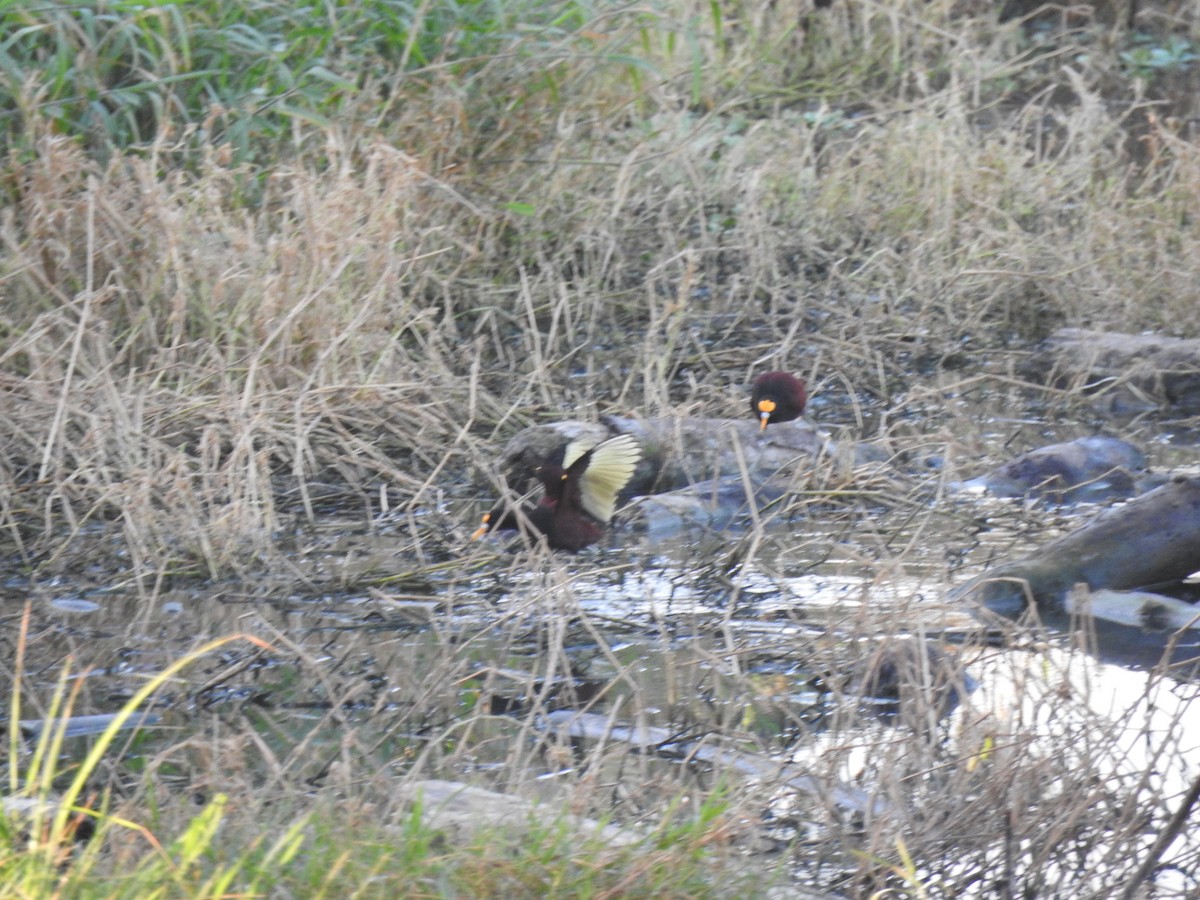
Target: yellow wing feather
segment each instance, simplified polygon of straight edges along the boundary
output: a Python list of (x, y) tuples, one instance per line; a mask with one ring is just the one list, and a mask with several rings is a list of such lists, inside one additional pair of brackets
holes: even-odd
[(586, 453), (591, 450), (596, 446), (596, 442), (592, 440), (584, 438), (580, 438), (570, 442), (565, 448), (562, 464), (562, 468), (564, 471), (568, 469)]
[[(601, 522), (608, 523), (615, 511), (617, 495), (629, 482), (641, 457), (641, 449), (635, 438), (625, 433), (605, 440), (591, 448), (591, 459), (579, 479), (582, 504), (586, 512)], [(576, 461), (586, 450), (573, 456)], [(572, 448), (568, 448), (569, 456)]]

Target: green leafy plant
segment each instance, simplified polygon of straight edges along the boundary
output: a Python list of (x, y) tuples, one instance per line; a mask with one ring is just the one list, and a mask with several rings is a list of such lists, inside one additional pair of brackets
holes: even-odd
[(1172, 36), (1161, 42), (1146, 38), (1140, 39), (1134, 47), (1120, 52), (1119, 56), (1122, 62), (1141, 78), (1165, 71), (1178, 71), (1187, 69), (1200, 58), (1200, 53), (1196, 53), (1196, 46), (1190, 40), (1177, 36)]
[(37, 135), (39, 117), (48, 120), (58, 132), (77, 136), (102, 153), (188, 133), (196, 141), (230, 145), (236, 160), (255, 158), (273, 144), (289, 138), (298, 123), (324, 129), (355, 115), (360, 105), (374, 106), (378, 95), (421, 90), (423, 79), (402, 79), (403, 73), (449, 64), (461, 78), (506, 43), (543, 33), (555, 37), (581, 25), (584, 15), (577, 5), (504, 4), (495, 0), (438, 0), (420, 5), (376, 0), (352, 4), (291, 3), (280, 0), (148, 4), (128, 1), (30, 5), (9, 0), (0, 5), (0, 99), (8, 112), (0, 116), (0, 144), (17, 145)]

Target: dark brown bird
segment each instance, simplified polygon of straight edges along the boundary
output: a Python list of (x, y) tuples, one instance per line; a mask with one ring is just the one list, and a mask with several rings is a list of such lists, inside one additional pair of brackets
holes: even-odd
[(764, 430), (768, 424), (791, 421), (801, 416), (805, 408), (807, 397), (805, 383), (787, 372), (773, 371), (759, 375), (753, 383), (750, 404), (752, 414), (760, 420), (760, 431)]
[(545, 491), (543, 498), (536, 504), (517, 508), (498, 506), (485, 515), (479, 529), (471, 536), (473, 540), (492, 530), (523, 529), (527, 525), (535, 533), (543, 535), (551, 548), (575, 552), (599, 540), (614, 512), (617, 496), (633, 475), (641, 455), (640, 445), (629, 435), (618, 435), (596, 444), (586, 441), (573, 441), (555, 451), (537, 471)]

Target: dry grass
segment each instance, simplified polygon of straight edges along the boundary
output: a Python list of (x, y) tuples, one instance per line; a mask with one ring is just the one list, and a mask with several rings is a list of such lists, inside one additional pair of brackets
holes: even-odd
[[(173, 692), (180, 738), (111, 776), (132, 816), (153, 809), (151, 827), (173, 834), (195, 814), (189, 797), (240, 797), (227, 822), (232, 844), (284, 810), (315, 810), (389, 830), (409, 812), (390, 792), (398, 778), (469, 777), (634, 828), (669, 829), (694, 819), (717, 785), (721, 813), (682, 844), (739, 872), (737, 852), (756, 853), (778, 878), (863, 897), (885, 889), (921, 894), (1094, 896), (1131, 878), (1183, 789), (1156, 776), (1190, 753), (1158, 722), (1134, 742), (1088, 704), (1081, 656), (1027, 658), (974, 648), (950, 658), (1019, 684), (1023, 700), (972, 698), (947, 727), (926, 704), (902, 727), (795, 701), (817, 660), (835, 672), (929, 618), (917, 598), (939, 592), (982, 517), (969, 509), (935, 520), (927, 485), (883, 480), (877, 492), (797, 499), (800, 529), (682, 553), (666, 571), (649, 550), (585, 561), (460, 549), (505, 439), (530, 423), (619, 412), (743, 415), (745, 381), (764, 368), (789, 368), (810, 378), (821, 423), (884, 442), (903, 461), (938, 452), (967, 471), (1028, 431), (980, 413), (987, 405), (1040, 431), (1091, 420), (1080, 396), (1035, 390), (1012, 375), (1030, 344), (1060, 324), (1195, 336), (1195, 285), (1200, 283), (1200, 170), (1186, 70), (1130, 77), (1123, 26), (995, 23), (988, 3), (837, 3), (825, 14), (778, 3), (757, 11), (703, 3), (607, 11), (554, 42), (521, 40), (462, 77), (432, 63), (382, 108), (365, 96), (328, 128), (294, 122), (291, 145), (262, 166), (166, 127), (155, 144), (98, 161), (32, 109), (4, 166), (0, 272), (0, 539), (11, 574), (4, 595), (38, 602), (28, 655), (32, 678), (68, 654), (108, 668), (115, 634), (124, 637), (143, 672), (203, 638), (249, 630), (281, 648), (279, 655), (229, 655)], [(719, 771), (701, 774), (613, 742), (574, 746), (545, 739), (537, 724), (547, 710), (592, 703), (628, 723), (649, 722), (775, 758), (795, 756), (822, 778), (877, 787), (889, 811), (864, 817)], [(853, 572), (857, 592), (832, 615), (797, 609), (742, 615), (761, 586), (823, 565)], [(1200, 39), (1190, 6), (1164, 3), (1145, 13), (1151, 35)], [(114, 597), (95, 617), (70, 618), (48, 602), (105, 587)], [(81, 705), (109, 707), (129, 678), (110, 671), (85, 690)], [(651, 610), (625, 619), (594, 599), (623, 593)], [(1014, 537), (1064, 525), (1051, 514), (1027, 511)], [(873, 614), (870, 592), (898, 582), (896, 605)], [(113, 872), (141, 849), (115, 843)], [(627, 872), (595, 892), (623, 893)]]

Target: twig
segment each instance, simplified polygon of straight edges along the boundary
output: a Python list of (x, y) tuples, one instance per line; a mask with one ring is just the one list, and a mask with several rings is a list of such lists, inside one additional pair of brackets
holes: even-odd
[(1192, 808), (1200, 797), (1200, 774), (1193, 781), (1180, 806), (1176, 811), (1151, 848), (1147, 857), (1126, 885), (1120, 896), (1124, 900), (1132, 900), (1138, 889), (1148, 877), (1168, 847), (1182, 831), (1190, 816)]

